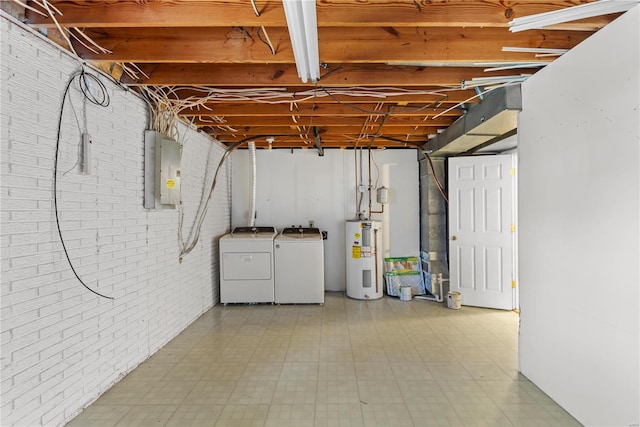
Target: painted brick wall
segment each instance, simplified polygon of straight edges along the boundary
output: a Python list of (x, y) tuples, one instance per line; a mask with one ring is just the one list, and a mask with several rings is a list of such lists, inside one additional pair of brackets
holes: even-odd
[[(2, 425), (63, 425), (113, 384), (165, 344), (218, 300), (217, 238), (228, 231), (230, 220), (229, 167), (224, 167), (210, 205), (198, 247), (178, 263), (178, 209), (150, 210), (143, 209), (143, 152), (147, 113), (145, 102), (102, 77), (112, 101), (105, 109), (87, 103), (86, 110), (76, 84), (72, 86), (63, 117), (58, 188), (61, 225), (70, 255), (80, 276), (94, 289), (117, 298), (113, 301), (99, 298), (82, 287), (69, 268), (57, 235), (53, 206), (53, 172), (57, 123), (64, 87), (69, 77), (80, 65), (57, 48), (3, 17), (0, 21), (2, 50), (1, 73), (1, 251), (1, 349)], [(183, 235), (188, 236), (202, 192), (207, 191), (224, 148), (203, 135), (183, 127), (182, 187), (185, 216)], [(92, 174), (83, 176), (75, 165), (85, 114), (86, 127), (92, 138)]]

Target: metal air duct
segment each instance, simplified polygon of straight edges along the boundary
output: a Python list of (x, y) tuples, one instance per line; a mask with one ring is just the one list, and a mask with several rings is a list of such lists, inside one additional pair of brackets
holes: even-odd
[(450, 156), (465, 152), (484, 145), (490, 141), (496, 141), (513, 134), (517, 126), (517, 117), (522, 108), (522, 101), (521, 86), (517, 84), (495, 89), (485, 94), (481, 102), (471, 107), (466, 114), (462, 116), (446, 129), (425, 143), (422, 148), (430, 152), (432, 156)]

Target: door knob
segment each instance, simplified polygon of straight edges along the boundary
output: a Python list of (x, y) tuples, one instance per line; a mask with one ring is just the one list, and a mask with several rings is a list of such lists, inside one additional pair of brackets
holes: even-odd
[(456, 239), (457, 241), (457, 235), (456, 237), (455, 235), (451, 237), (451, 240), (455, 241)]

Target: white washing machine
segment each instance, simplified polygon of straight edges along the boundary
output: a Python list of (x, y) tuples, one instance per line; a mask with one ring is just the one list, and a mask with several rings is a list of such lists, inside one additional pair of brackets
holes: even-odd
[(230, 303), (274, 303), (274, 262), (273, 249), (274, 239), (277, 233), (274, 227), (237, 227), (232, 233), (222, 236), (219, 242), (220, 264), (220, 301), (225, 304)]
[(324, 244), (322, 234), (318, 228), (304, 228), (285, 228), (274, 240), (275, 270), (275, 302), (279, 304), (324, 304)]

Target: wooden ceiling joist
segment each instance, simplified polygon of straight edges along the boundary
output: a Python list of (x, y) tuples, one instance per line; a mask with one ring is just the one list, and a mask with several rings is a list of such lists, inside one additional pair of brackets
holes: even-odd
[[(296, 118), (297, 122), (294, 122), (294, 117), (280, 116), (254, 116), (249, 120), (243, 117), (225, 117), (224, 123), (217, 123), (213, 119), (202, 116), (196, 116), (192, 122), (198, 126), (202, 126), (214, 124), (236, 128), (246, 126), (286, 126), (303, 125), (305, 126), (309, 124), (309, 118)], [(413, 126), (426, 127), (441, 127), (450, 125), (455, 119), (451, 116), (442, 116), (436, 119), (416, 117), (397, 116), (391, 115), (385, 122), (385, 127), (409, 127)], [(369, 116), (351, 117), (329, 116), (331, 117), (319, 116), (315, 116), (312, 122), (314, 126), (331, 127), (358, 126), (362, 126), (365, 120), (369, 120)]]
[[(322, 145), (327, 148), (348, 148), (356, 146), (361, 147), (365, 147), (373, 142), (372, 146), (379, 147), (402, 148), (417, 148), (426, 141), (426, 136), (407, 135), (390, 135), (370, 136), (350, 135), (346, 134), (337, 136), (321, 136)], [(275, 135), (273, 144), (273, 148), (312, 148), (314, 143), (313, 135), (310, 131), (307, 135), (290, 133), (286, 135)], [(230, 144), (241, 141), (255, 141), (257, 148), (268, 148), (268, 143), (264, 135), (256, 135), (252, 137), (245, 135), (233, 135), (217, 136), (212, 134), (211, 137), (225, 144)]]
[[(387, 148), (419, 148), (421, 144), (420, 140), (414, 141), (398, 142), (380, 138), (372, 139), (360, 139), (357, 143), (355, 139), (348, 140), (344, 139), (340, 140), (326, 140), (322, 139), (322, 144), (323, 148), (332, 149), (342, 149), (365, 148), (369, 147), (378, 149)], [(277, 141), (272, 144), (272, 149), (315, 149), (313, 136), (303, 141), (301, 138), (284, 141)], [(264, 142), (255, 141), (257, 149), (269, 149), (268, 143)], [(222, 140), (223, 143), (227, 142), (231, 143), (234, 141), (226, 141)]]
[[(263, 91), (272, 90), (271, 95), (281, 94), (280, 98), (268, 100), (265, 93), (264, 103), (275, 104), (279, 102), (286, 104), (293, 102), (297, 104), (318, 104), (343, 103), (354, 104), (383, 102), (387, 104), (395, 104), (399, 105), (416, 104), (422, 105), (432, 102), (436, 104), (449, 105), (465, 102), (476, 95), (475, 90), (448, 90), (438, 87), (413, 88), (409, 87), (381, 89), (377, 88), (372, 90), (377, 92), (376, 96), (363, 96), (364, 91), (320, 86), (315, 97), (311, 92), (314, 88), (304, 87), (289, 87), (285, 88), (269, 87), (257, 89)], [(204, 102), (204, 107), (211, 107), (220, 102), (246, 104), (260, 101), (240, 98), (233, 99), (231, 95), (225, 95), (223, 88), (182, 89), (174, 87), (166, 87), (164, 92), (183, 99), (191, 99), (211, 97), (210, 101)], [(393, 92), (396, 94), (384, 96), (384, 94)], [(467, 102), (477, 102), (476, 98)], [(235, 95), (239, 96), (241, 92), (236, 92)], [(232, 90), (236, 88), (225, 88)], [(408, 91), (415, 91), (413, 94)], [(408, 92), (402, 94), (404, 90)]]
[[(128, 26), (145, 27), (206, 27), (249, 26), (286, 27), (284, 12), (280, 1), (255, 0), (261, 16), (256, 16), (250, 2), (208, 1), (154, 1), (124, 0), (101, 2), (93, 0), (47, 0), (65, 12), (58, 20), (62, 26), (87, 28), (94, 27), (104, 28)], [(544, 2), (532, 0), (522, 1), (486, 0), (482, 1), (448, 0), (393, 2), (386, 0), (371, 0), (364, 2), (334, 0), (317, 2), (317, 20), (320, 27), (332, 26), (351, 27), (383, 26), (390, 27), (443, 26), (466, 27), (506, 27), (509, 21), (515, 18), (567, 7), (582, 3), (578, 1), (562, 1)], [(606, 16), (572, 23), (571, 28), (600, 28), (610, 21)], [(27, 10), (28, 21), (38, 26), (53, 27), (53, 21)]]
[[(300, 81), (294, 64), (200, 64), (163, 64), (143, 65), (139, 66), (149, 78), (141, 77), (134, 79), (129, 76), (122, 76), (123, 83), (133, 85), (158, 86), (195, 86), (230, 87), (258, 87), (299, 85)], [(463, 81), (469, 81), (474, 78), (492, 76), (510, 76), (534, 73), (537, 69), (519, 69), (494, 72), (485, 72), (480, 67), (436, 67), (414, 66), (396, 66), (380, 64), (329, 64), (329, 68), (322, 71), (318, 85), (324, 87), (378, 87), (382, 86), (441, 87), (460, 88)], [(306, 88), (314, 88), (313, 84), (309, 83)]]
[[(354, 126), (317, 126), (321, 136), (328, 135), (337, 135), (348, 134), (357, 136), (361, 132), (365, 134), (372, 135), (380, 133), (379, 130), (386, 134), (401, 135), (424, 135), (437, 132), (438, 126), (427, 127), (398, 126), (387, 128), (381, 123), (374, 122), (363, 126), (362, 124)], [(222, 135), (237, 134), (248, 135), (283, 134), (300, 132), (300, 128), (309, 129), (316, 125), (311, 120), (307, 120), (306, 123), (300, 122), (298, 126), (294, 125), (288, 126), (243, 126), (233, 131), (228, 129), (221, 129), (219, 128), (215, 131), (216, 135)], [(301, 131), (306, 134), (306, 129)]]
[[(453, 27), (399, 28), (370, 27), (356, 28), (331, 28), (325, 27), (318, 30), (320, 61), (324, 63), (385, 63), (464, 64), (483, 62), (524, 62), (533, 60), (531, 54), (515, 52), (502, 52), (502, 46), (523, 46), (527, 47), (569, 49), (585, 39), (590, 34), (585, 32), (546, 30), (534, 30), (512, 34), (505, 28), (457, 28)], [(280, 27), (269, 29), (269, 36), (277, 53), (273, 56), (268, 46), (259, 41), (256, 28), (206, 28), (188, 27), (170, 31), (164, 28), (109, 28), (97, 30), (88, 29), (84, 33), (100, 46), (113, 52), (104, 54), (92, 52), (83, 46), (75, 43), (76, 50), (85, 60), (142, 63), (164, 62), (169, 63), (245, 63), (294, 64), (288, 29)]]
[(406, 117), (432, 117), (440, 114), (444, 116), (457, 116), (461, 113), (455, 111), (445, 112), (445, 108), (436, 108), (429, 103), (422, 105), (390, 106), (390, 111), (385, 107), (380, 108), (377, 104), (358, 104), (356, 108), (347, 104), (302, 104), (296, 108), (286, 104), (262, 104), (258, 103), (246, 105), (231, 103), (221, 103), (213, 106), (210, 110), (204, 111), (204, 114), (197, 110), (184, 110), (179, 114), (186, 117), (206, 115), (206, 116), (233, 117), (247, 118), (248, 122), (253, 116), (272, 116), (277, 115), (281, 116), (312, 117), (359, 117), (365, 115), (383, 116), (389, 111), (394, 115), (400, 115)]

